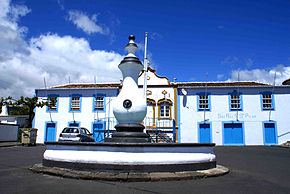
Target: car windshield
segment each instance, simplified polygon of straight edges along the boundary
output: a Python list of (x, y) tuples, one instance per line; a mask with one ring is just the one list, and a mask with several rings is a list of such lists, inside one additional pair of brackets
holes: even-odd
[(76, 128), (66, 128), (61, 132), (64, 133), (79, 133), (79, 130)]
[(85, 128), (86, 134), (90, 134), (90, 132), (86, 129)]
[(80, 129), (82, 134), (86, 134), (85, 130), (82, 128)]

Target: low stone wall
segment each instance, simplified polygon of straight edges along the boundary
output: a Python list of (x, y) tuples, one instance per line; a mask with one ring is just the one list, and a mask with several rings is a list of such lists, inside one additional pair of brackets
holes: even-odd
[(216, 158), (214, 152), (214, 144), (161, 144), (139, 143), (86, 143), (46, 142), (46, 149), (43, 160), (43, 165), (49, 167), (56, 167), (80, 170), (110, 171), (143, 172), (176, 172), (181, 171), (204, 170), (214, 168), (216, 167)]

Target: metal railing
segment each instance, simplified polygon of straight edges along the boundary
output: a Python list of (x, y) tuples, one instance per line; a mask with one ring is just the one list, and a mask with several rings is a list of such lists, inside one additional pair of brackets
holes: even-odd
[[(151, 142), (156, 143), (174, 143), (175, 141), (176, 133), (175, 122), (174, 120), (164, 119), (162, 120), (150, 118), (146, 117), (148, 118), (144, 118), (145, 132), (150, 135)], [(115, 117), (109, 117), (105, 118), (101, 118), (95, 121), (95, 123), (102, 123), (104, 124), (104, 128), (96, 130), (94, 130), (94, 137), (100, 142), (104, 141), (104, 139), (113, 137), (112, 136), (112, 134), (115, 130), (114, 126), (118, 123)]]

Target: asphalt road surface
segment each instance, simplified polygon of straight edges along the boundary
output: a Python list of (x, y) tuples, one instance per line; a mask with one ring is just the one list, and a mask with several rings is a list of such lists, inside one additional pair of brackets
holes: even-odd
[(258, 194), (277, 193), (290, 193), (290, 148), (272, 147), (216, 147), (217, 163), (230, 168), (231, 172), (225, 176), (195, 180), (158, 182), (118, 182), (96, 181), (70, 179), (47, 175), (34, 173), (27, 169), (37, 163), (41, 163), (43, 153), (45, 149), (45, 146), (27, 147), (15, 146), (17, 147), (0, 147), (0, 194), (11, 193), (79, 193), (124, 193), (128, 194), (133, 193), (167, 193), (174, 193), (178, 194), (185, 193), (228, 193), (232, 194), (241, 193), (254, 193)]

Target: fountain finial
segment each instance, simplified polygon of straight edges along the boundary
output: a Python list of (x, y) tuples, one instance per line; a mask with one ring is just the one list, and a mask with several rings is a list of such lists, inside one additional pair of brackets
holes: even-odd
[(133, 35), (131, 35), (127, 38), (129, 39), (129, 43), (126, 45), (125, 49), (126, 49), (128, 53), (127, 57), (129, 56), (133, 57), (137, 57), (135, 55), (136, 50), (137, 52), (138, 47), (136, 43), (134, 42), (135, 40), (135, 36)]
[(133, 40), (131, 41), (135, 41), (135, 36), (134, 35), (131, 35), (128, 37), (129, 41)]

